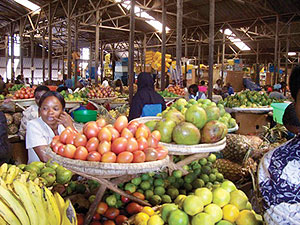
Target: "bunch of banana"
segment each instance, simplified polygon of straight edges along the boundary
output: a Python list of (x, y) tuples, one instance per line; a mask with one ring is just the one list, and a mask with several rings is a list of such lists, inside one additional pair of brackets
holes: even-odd
[(5, 165), (0, 167), (0, 224), (18, 225), (73, 225), (77, 224), (76, 213), (69, 199), (65, 202), (63, 198), (57, 192), (53, 195), (51, 191), (46, 187), (40, 187), (39, 179), (38, 178), (33, 181), (29, 180), (29, 172), (15, 175), (11, 175), (11, 173), (15, 173), (14, 169), (10, 168), (18, 168), (11, 166), (8, 170)]

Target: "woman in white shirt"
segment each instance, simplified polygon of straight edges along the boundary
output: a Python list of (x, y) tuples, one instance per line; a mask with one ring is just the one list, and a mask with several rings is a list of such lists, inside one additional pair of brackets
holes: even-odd
[(48, 159), (45, 155), (43, 151), (51, 142), (53, 137), (60, 134), (67, 126), (74, 128), (72, 118), (64, 111), (65, 105), (64, 97), (57, 92), (47, 91), (41, 98), (39, 102), (39, 115), (41, 116), (36, 119), (32, 120), (27, 123), (26, 142), (26, 147), (28, 151), (28, 163), (35, 161), (47, 161)]

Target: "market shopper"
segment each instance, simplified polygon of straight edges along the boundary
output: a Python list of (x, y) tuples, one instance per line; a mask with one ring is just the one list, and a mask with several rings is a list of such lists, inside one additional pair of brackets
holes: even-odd
[(145, 107), (151, 107), (151, 105), (161, 105), (161, 111), (165, 110), (166, 109), (166, 105), (164, 100), (156, 91), (155, 93), (154, 86), (153, 78), (150, 73), (143, 72), (138, 75), (138, 79), (137, 83), (138, 87), (137, 93), (134, 96), (130, 105), (129, 120), (131, 120), (139, 117), (142, 115), (144, 106)]
[(54, 136), (58, 135), (67, 127), (74, 128), (71, 116), (64, 112), (65, 105), (65, 101), (62, 95), (61, 96), (58, 92), (48, 91), (41, 98), (39, 102), (39, 112), (40, 116), (36, 119), (29, 121), (27, 125), (26, 140), (26, 147), (28, 151), (28, 163), (35, 161), (47, 161), (47, 157), (45, 156), (43, 151), (51, 142)]
[(281, 92), (281, 86), (282, 88), (281, 84), (275, 84), (273, 88), (273, 90), (269, 95), (270, 98), (282, 99), (286, 99), (286, 98)]
[(42, 85), (41, 85), (37, 87), (34, 92), (35, 102), (37, 104), (32, 105), (25, 110), (23, 112), (23, 117), (22, 117), (19, 131), (19, 135), (22, 140), (26, 139), (25, 138), (26, 133), (26, 129), (28, 121), (38, 118), (39, 114), (38, 109), (39, 109), (38, 104), (39, 106), (39, 102), (43, 94), (51, 90), (46, 86)]
[[(299, 192), (300, 182), (300, 136), (298, 135), (283, 145), (270, 151), (263, 157), (259, 166), (258, 174), (260, 190), (262, 194), (266, 210), (264, 216), (265, 220), (268, 225), (290, 224), (295, 225), (300, 224), (300, 196)], [(300, 64), (293, 69), (290, 78), (289, 83), (291, 94), (295, 102), (295, 116), (300, 120)], [(292, 118), (291, 122), (285, 122), (286, 125), (292, 123), (297, 118)]]
[(189, 99), (193, 99), (197, 101), (199, 99), (206, 99), (206, 96), (203, 92), (199, 91), (198, 90), (198, 86), (195, 84), (191, 84), (193, 85), (190, 85), (188, 89), (189, 95)]
[(198, 90), (201, 92), (206, 93), (208, 88), (205, 84), (205, 82), (203, 79), (200, 83), (199, 87), (198, 85)]

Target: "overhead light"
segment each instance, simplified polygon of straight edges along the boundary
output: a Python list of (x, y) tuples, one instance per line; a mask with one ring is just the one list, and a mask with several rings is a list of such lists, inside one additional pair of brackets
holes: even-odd
[[(242, 51), (247, 51), (252, 50), (242, 41), (240, 40), (242, 39), (237, 38), (235, 34), (229, 29), (225, 29), (224, 33), (229, 40), (234, 44)], [(220, 32), (223, 33), (223, 31), (221, 28)]]
[(40, 7), (32, 2), (28, 0), (13, 0), (16, 2), (31, 10), (32, 11), (36, 11), (40, 10)]
[(288, 56), (295, 56), (296, 54), (296, 52), (288, 52)]

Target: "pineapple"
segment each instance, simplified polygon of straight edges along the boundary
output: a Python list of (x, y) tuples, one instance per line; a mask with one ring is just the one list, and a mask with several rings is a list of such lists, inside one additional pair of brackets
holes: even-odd
[(234, 182), (239, 180), (243, 178), (248, 175), (248, 173), (247, 169), (238, 164), (226, 159), (217, 159), (214, 165), (218, 170), (219, 172), (223, 174), (225, 178), (229, 180)]

